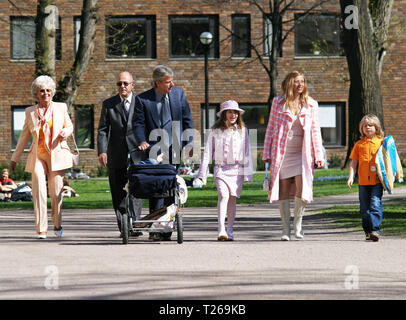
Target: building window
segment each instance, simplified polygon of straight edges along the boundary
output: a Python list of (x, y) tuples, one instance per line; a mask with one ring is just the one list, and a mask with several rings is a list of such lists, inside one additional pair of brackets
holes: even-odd
[(182, 16), (174, 15), (169, 17), (170, 43), (170, 58), (199, 58), (204, 56), (204, 47), (200, 41), (200, 35), (202, 32), (209, 31), (213, 36), (213, 41), (209, 48), (208, 56), (212, 58), (219, 58), (219, 28), (218, 15), (197, 16), (183, 15)]
[[(12, 109), (12, 150), (13, 148), (14, 150), (17, 145), (21, 132), (22, 132), (25, 120), (25, 110), (27, 106), (13, 106)], [(30, 138), (30, 140), (25, 148), (27, 148), (26, 149), (30, 147), (32, 142), (32, 138)]]
[[(271, 53), (272, 45), (273, 27), (272, 23), (271, 18), (270, 16), (264, 15), (263, 22), (264, 20), (264, 39), (263, 44), (264, 46), (263, 51), (265, 56), (269, 56)], [(279, 28), (277, 40), (278, 47), (277, 50), (279, 50), (279, 57), (282, 57), (282, 23), (280, 23)]]
[(155, 16), (126, 16), (122, 17), (106, 17), (106, 52), (107, 58), (127, 58), (131, 59), (138, 58), (156, 58), (156, 21)]
[[(11, 17), (11, 59), (35, 59), (35, 41), (36, 27), (34, 17)], [(61, 60), (62, 54), (62, 35), (60, 25), (61, 27), (61, 18), (59, 17), (58, 23), (55, 32), (55, 60)]]
[(35, 38), (36, 28), (35, 23), (33, 17), (10, 17), (11, 29), (11, 59), (34, 59), (35, 55)]
[(240, 108), (244, 110), (245, 112), (243, 116), (243, 120), (245, 124), (248, 129), (256, 129), (257, 133), (256, 142), (257, 140), (257, 147), (263, 147), (264, 143), (266, 130), (268, 122), (269, 114), (268, 104), (244, 103), (240, 103)]
[(296, 14), (295, 17), (295, 56), (338, 56), (345, 55), (341, 44), (340, 21), (340, 16), (333, 14), (311, 14), (303, 16)]
[(345, 146), (345, 135), (346, 131), (345, 124), (345, 103), (335, 103), (327, 102), (325, 103), (319, 103), (319, 119), (322, 137), (324, 146), (338, 147)]
[(251, 57), (250, 48), (250, 15), (232, 15), (232, 34), (233, 32), (232, 41), (232, 57)]
[(94, 149), (94, 107), (87, 105), (78, 105), (74, 107), (75, 113), (75, 138), (77, 145), (81, 148), (85, 148)]
[[(201, 117), (200, 115), (201, 123), (201, 146), (205, 146), (205, 141), (207, 137), (208, 133), (204, 133), (206, 132), (206, 120), (205, 107), (205, 103), (201, 104)], [(218, 104), (209, 104), (209, 111), (208, 109), (209, 115), (208, 117), (209, 121), (208, 125), (209, 131), (211, 128), (217, 120), (218, 118), (216, 114), (220, 109), (220, 105)]]

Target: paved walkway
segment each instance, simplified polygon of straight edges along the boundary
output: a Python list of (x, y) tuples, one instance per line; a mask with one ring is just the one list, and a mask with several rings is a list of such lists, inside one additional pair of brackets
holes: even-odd
[[(250, 300), (289, 299), (406, 299), (406, 238), (384, 237), (377, 243), (365, 242), (362, 233), (339, 228), (313, 211), (319, 208), (336, 204), (357, 203), (357, 194), (352, 195), (318, 198), (309, 207), (303, 223), (305, 239), (286, 242), (279, 241), (281, 225), (276, 204), (262, 204), (238, 207), (234, 242), (216, 242), (217, 217), (216, 208), (183, 209), (184, 219), (184, 243), (170, 242), (150, 242), (146, 233), (138, 239), (131, 238), (129, 245), (122, 245), (111, 210), (64, 210), (64, 236), (60, 241), (51, 232), (46, 240), (35, 239), (32, 212), (28, 210), (10, 211), (0, 210), (0, 299), (195, 299), (199, 300), (214, 299)], [(406, 196), (406, 188), (402, 187), (392, 196), (385, 195), (384, 199)]]

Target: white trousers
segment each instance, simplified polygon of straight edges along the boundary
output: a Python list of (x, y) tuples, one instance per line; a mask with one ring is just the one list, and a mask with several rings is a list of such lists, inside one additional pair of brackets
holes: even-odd
[(66, 170), (54, 171), (50, 171), (51, 165), (50, 155), (47, 153), (42, 153), (37, 155), (34, 170), (32, 173), (32, 190), (36, 229), (37, 233), (47, 232), (48, 226), (47, 203), (47, 178), (48, 180), (48, 185), (49, 195), (51, 199), (52, 209), (51, 215), (53, 224), (56, 229), (60, 229), (61, 225), (61, 209), (63, 197), (62, 195), (63, 187), (63, 177)]
[[(230, 195), (229, 189), (227, 185), (224, 181), (220, 179), (216, 179), (216, 184), (218, 192), (218, 203), (217, 207), (218, 211), (218, 236), (222, 236), (226, 235), (233, 240), (233, 227), (236, 214), (236, 197)], [(225, 224), (226, 214), (227, 216), (227, 231), (225, 225)]]

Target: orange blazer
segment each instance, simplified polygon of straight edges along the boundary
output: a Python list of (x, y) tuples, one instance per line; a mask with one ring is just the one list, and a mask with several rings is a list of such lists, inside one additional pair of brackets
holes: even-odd
[[(70, 136), (73, 132), (73, 126), (67, 110), (67, 105), (63, 103), (52, 102), (54, 110), (53, 115), (52, 140), (51, 149), (51, 171), (58, 171), (72, 167), (72, 158), (70, 150), (66, 140), (61, 141), (60, 139), (56, 140), (62, 130), (66, 132), (66, 137)], [(26, 107), (25, 114), (25, 122), (15, 150), (12, 156), (11, 160), (17, 163), (32, 135), (33, 139), (30, 149), (29, 148), (25, 171), (33, 173), (37, 155), (39, 134), (38, 119), (36, 111), (36, 106)]]

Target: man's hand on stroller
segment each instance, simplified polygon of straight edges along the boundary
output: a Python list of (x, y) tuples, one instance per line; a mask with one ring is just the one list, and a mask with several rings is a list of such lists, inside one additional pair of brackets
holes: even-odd
[(146, 151), (150, 145), (145, 141), (143, 142), (141, 142), (139, 146), (138, 145), (139, 150), (144, 151)]

